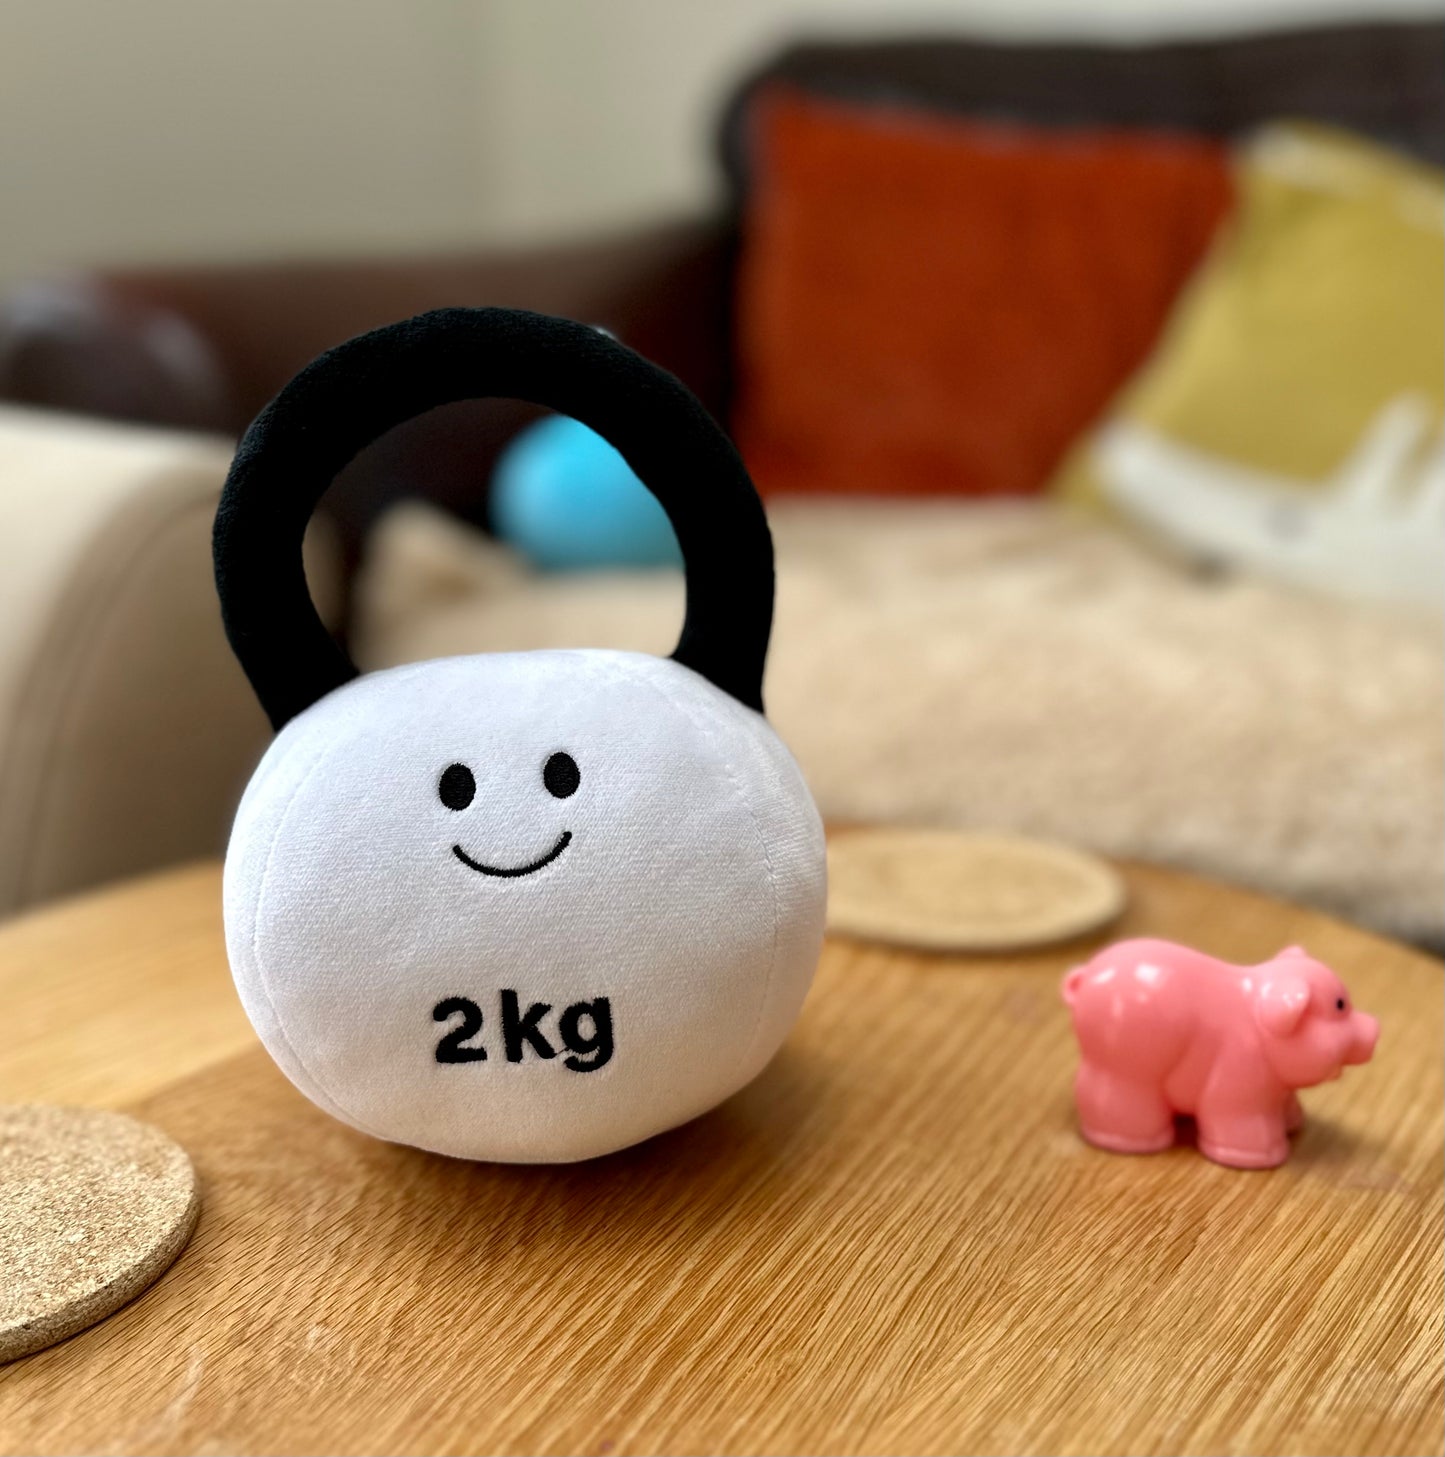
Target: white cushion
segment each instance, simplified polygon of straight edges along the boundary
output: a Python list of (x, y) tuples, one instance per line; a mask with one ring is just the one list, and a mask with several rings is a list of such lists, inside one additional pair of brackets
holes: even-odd
[[(0, 622), (0, 912), (187, 858), (220, 853), (236, 799), (265, 740), (265, 722), (223, 637), (210, 566), (210, 527), (231, 452), (225, 443), (201, 436), (0, 406), (0, 537), (4, 551)], [(334, 584), (317, 583), (324, 599)]]

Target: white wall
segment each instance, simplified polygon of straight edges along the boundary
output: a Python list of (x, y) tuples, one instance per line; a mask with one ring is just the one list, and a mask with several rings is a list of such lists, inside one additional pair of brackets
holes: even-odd
[(0, 0), (0, 278), (58, 265), (104, 260), (229, 257), (445, 242), (470, 234), (476, 222), (486, 146), (477, 113), (478, 9), (439, 0)]
[(789, 0), (0, 0), (0, 282), (56, 267), (102, 261), (205, 259), (432, 248), (472, 239), (530, 239), (628, 223), (645, 215), (705, 206), (715, 188), (709, 141), (717, 105), (738, 70), (800, 30), (847, 32), (971, 29), (992, 34), (1059, 34), (1133, 37), (1255, 27), (1328, 14), (1437, 13), (1441, 0)]
[(1441, 14), (1442, 0), (596, 0), (518, 0), (486, 7), (492, 48), (483, 59), (488, 82), (488, 118), (495, 130), (490, 166), (499, 191), (488, 224), (496, 232), (522, 237), (625, 221), (641, 213), (706, 205), (717, 182), (710, 149), (717, 107), (740, 70), (800, 33), (893, 35), (961, 30), (997, 37), (1085, 37), (1120, 40), (1233, 32), (1311, 22), (1312, 18)]

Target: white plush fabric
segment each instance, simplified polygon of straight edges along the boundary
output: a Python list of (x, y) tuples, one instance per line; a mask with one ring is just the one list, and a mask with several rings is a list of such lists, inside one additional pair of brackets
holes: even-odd
[[(918, 824), (1033, 834), (1246, 883), (1411, 939), (1441, 944), (1445, 849), (1445, 678), (1439, 617), (1323, 598), (1247, 576), (1208, 578), (1186, 571), (1106, 523), (1078, 519), (1047, 501), (859, 501), (818, 497), (768, 503), (778, 562), (777, 623), (765, 690), (770, 719), (795, 753), (824, 816), (840, 823)], [(365, 668), (462, 653), (571, 645), (664, 650), (682, 614), (682, 576), (671, 571), (535, 574), (493, 541), (431, 509), (409, 504), (379, 523), (358, 588), (352, 651)]]
[[(821, 822), (797, 766), (764, 719), (674, 661), (628, 652), (582, 650), (494, 654), (421, 663), (365, 676), (322, 700), (282, 730), (260, 765), (238, 812), (225, 871), (226, 934), (231, 963), (246, 1010), (281, 1069), (318, 1105), (365, 1132), (456, 1156), (514, 1162), (574, 1161), (619, 1149), (700, 1114), (754, 1078), (787, 1035), (809, 986), (821, 944), (826, 890)], [(591, 1071), (569, 1068), (558, 1019), (568, 1006), (604, 997), (610, 1006), (613, 1055)], [(438, 1003), (468, 997), (482, 1010), (485, 1060), (441, 1063), (437, 1045), (462, 1019), (433, 1020)], [(554, 1058), (521, 1041), (521, 1061), (506, 1059), (500, 997), (515, 990), (520, 1008), (550, 1004), (537, 1025)], [(576, 793), (557, 799), (543, 785), (542, 766), (561, 751), (581, 770)], [(476, 796), (464, 810), (448, 809), (437, 788), (450, 764), (469, 767)], [(572, 837), (552, 862), (524, 876), (488, 876), (462, 863), (453, 845), (483, 866), (519, 869), (552, 853), (565, 831)], [(597, 1040), (597, 1017), (578, 1013), (572, 1032)]]

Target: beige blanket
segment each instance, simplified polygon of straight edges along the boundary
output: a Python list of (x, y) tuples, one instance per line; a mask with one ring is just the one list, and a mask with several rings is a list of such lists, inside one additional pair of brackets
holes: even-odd
[[(1414, 939), (1441, 940), (1445, 874), (1445, 666), (1439, 623), (1322, 599), (1254, 581), (1206, 581), (1152, 555), (1108, 527), (1080, 521), (1044, 504), (792, 502), (770, 507), (778, 554), (778, 611), (766, 692), (769, 716), (796, 754), (827, 818), (1014, 829), (1243, 881)], [(681, 580), (671, 572), (540, 576), (482, 537), (420, 506), (406, 506), (383, 522), (361, 581), (356, 656), (367, 668), (450, 653), (563, 645), (670, 651), (681, 617)]]

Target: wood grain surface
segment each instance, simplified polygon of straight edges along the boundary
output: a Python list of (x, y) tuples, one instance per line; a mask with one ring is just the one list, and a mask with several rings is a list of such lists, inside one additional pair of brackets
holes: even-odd
[(1132, 905), (1110, 934), (1160, 934), (1251, 961), (1296, 940), (1336, 967), (1384, 1028), (1376, 1062), (1304, 1097), (1309, 1122), (1286, 1168), (1265, 1174), (1223, 1170), (1186, 1147), (1140, 1160), (1099, 1153), (1075, 1136), (1069, 1087), (1074, 1051), (1056, 983), (1081, 946), (1006, 958), (933, 958), (838, 941), (828, 946), (815, 990), (785, 1051), (752, 1087), (694, 1125), (592, 1164), (552, 1169), (469, 1165), (375, 1142), (328, 1119), (294, 1092), (250, 1038), (229, 986), (220, 937), (217, 870), (203, 866), (65, 905), (0, 929), (0, 1100), (70, 1100), (124, 1107), (159, 1125), (191, 1151), (204, 1185), (202, 1224), (180, 1261), (149, 1292), (96, 1328), (0, 1369), (0, 1449), (10, 1453), (492, 1452), (997, 1452), (1416, 1453), (1442, 1449), (1442, 967), (1434, 960), (1304, 910), (1162, 871), (1126, 866)]

